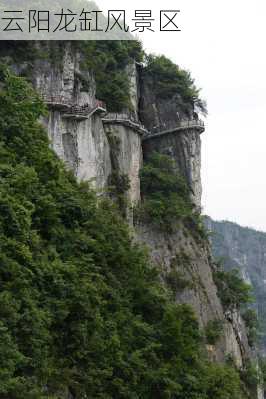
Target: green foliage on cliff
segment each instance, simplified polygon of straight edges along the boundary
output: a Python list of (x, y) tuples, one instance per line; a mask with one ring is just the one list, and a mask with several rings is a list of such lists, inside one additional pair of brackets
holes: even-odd
[(219, 320), (212, 320), (210, 321), (209, 321), (204, 331), (207, 344), (214, 345), (215, 345), (221, 336), (223, 332), (223, 326), (221, 321)]
[[(89, 71), (93, 72), (96, 83), (96, 97), (105, 101), (110, 112), (119, 112), (127, 108), (131, 109), (130, 96), (130, 83), (128, 74), (126, 70), (127, 66), (135, 62), (141, 62), (143, 58), (144, 54), (141, 43), (137, 41), (117, 41), (76, 41), (72, 42), (73, 53), (79, 51), (81, 55), (81, 67), (85, 72)], [(26, 63), (27, 68), (22, 68), (22, 73), (27, 75), (30, 79), (32, 69), (36, 60), (45, 60), (50, 61), (52, 65), (62, 68), (62, 64), (66, 43), (62, 41), (39, 42), (37, 43), (25, 41), (20, 43), (13, 41), (5, 41), (0, 49), (0, 57), (8, 57), (18, 65)], [(85, 76), (82, 81), (85, 90), (88, 89), (87, 85), (91, 83), (86, 81)]]
[(248, 308), (242, 314), (243, 319), (245, 322), (245, 326), (246, 326), (249, 344), (253, 348), (257, 342), (258, 344), (258, 339), (259, 323), (257, 313), (254, 309)]
[(234, 269), (228, 271), (222, 270), (222, 264), (220, 263), (217, 270), (214, 273), (214, 280), (218, 290), (218, 296), (219, 296), (225, 311), (232, 311), (236, 310), (240, 312), (245, 323), (249, 344), (252, 348), (258, 342), (258, 332), (259, 326), (257, 314), (254, 309), (248, 307), (254, 300), (252, 293), (252, 287), (243, 280), (238, 270)]
[[(110, 112), (120, 112), (124, 109), (130, 109), (132, 105), (130, 101), (130, 82), (127, 70), (128, 66), (136, 61), (141, 62), (145, 60), (144, 75), (152, 77), (154, 83), (153, 88), (157, 96), (163, 99), (171, 98), (177, 95), (182, 99), (181, 103), (176, 105), (184, 107), (190, 106), (206, 114), (206, 104), (200, 97), (200, 91), (196, 86), (190, 72), (180, 68), (170, 60), (164, 56), (145, 55), (141, 42), (133, 40), (129, 41), (100, 41), (90, 41), (76, 41), (72, 42), (73, 52), (78, 50), (81, 55), (81, 69), (86, 72), (89, 70), (93, 72), (96, 83), (96, 94), (97, 98), (105, 101)], [(66, 45), (65, 41), (47, 42), (45, 41), (36, 43), (27, 41), (19, 43), (14, 41), (5, 41), (0, 49), (0, 57), (4, 57), (8, 56), (14, 62), (19, 65), (26, 63), (22, 69), (22, 74), (26, 74), (30, 79), (32, 69), (36, 60), (46, 60), (50, 61), (52, 65), (62, 68), (62, 62)], [(86, 91), (90, 82), (86, 82), (86, 77), (80, 78)]]
[(264, 391), (264, 396), (266, 393), (266, 359), (264, 357), (260, 357), (259, 360), (259, 366), (261, 374), (261, 384), (262, 388)]
[(136, 61), (140, 62), (143, 57), (143, 52), (141, 43), (137, 41), (85, 41), (78, 43), (83, 55), (83, 68), (91, 70), (94, 72), (96, 83), (96, 96), (107, 103), (108, 110), (112, 112), (118, 112), (126, 108), (130, 108), (130, 83), (126, 67)]
[(231, 366), (225, 365), (213, 364), (208, 366), (208, 371), (207, 369), (208, 377), (206, 382), (207, 388), (207, 393), (206, 397), (214, 399), (230, 399), (234, 398), (241, 399), (254, 399), (254, 396), (251, 397), (246, 391), (241, 380), (240, 379), (239, 374), (236, 369)]
[(114, 171), (109, 177), (108, 192), (113, 201), (117, 204), (122, 216), (126, 217), (127, 213), (128, 205), (127, 193), (130, 188), (130, 180), (127, 174), (121, 174), (117, 171)]
[(141, 42), (133, 41), (98, 41), (80, 42), (79, 46), (84, 57), (83, 67), (93, 71), (96, 79), (97, 95), (98, 98), (106, 101), (109, 111), (118, 112), (126, 108), (130, 108), (130, 84), (128, 74), (126, 70), (127, 66), (135, 61), (140, 62), (145, 60), (144, 75), (150, 75), (154, 82), (154, 88), (156, 95), (163, 99), (171, 98), (177, 94), (181, 97), (184, 105), (188, 104), (197, 110), (206, 113), (206, 104), (200, 97), (200, 90), (196, 86), (189, 72), (180, 68), (170, 60), (163, 56), (145, 55)]
[(218, 294), (225, 310), (229, 310), (240, 309), (244, 304), (244, 306), (250, 303), (253, 299), (251, 293), (251, 286), (244, 281), (241, 277), (238, 270), (234, 269), (230, 271), (226, 271), (219, 269), (214, 272), (214, 278), (216, 285), (218, 289)]
[(165, 99), (170, 99), (179, 94), (184, 104), (188, 104), (205, 114), (207, 113), (206, 104), (200, 97), (200, 90), (196, 86), (194, 81), (189, 72), (180, 68), (178, 65), (174, 64), (171, 60), (164, 56), (147, 55), (146, 60), (145, 73), (152, 78), (156, 95), (160, 98)]
[(66, 45), (64, 41), (41, 41), (37, 42), (33, 41), (22, 41), (20, 42), (12, 40), (14, 41), (2, 41), (0, 49), (0, 58), (6, 62), (8, 61), (10, 65), (15, 64), (20, 68), (20, 73), (26, 77), (30, 80), (32, 77), (32, 70), (36, 67), (35, 63), (38, 59), (38, 61), (48, 61), (54, 66), (60, 67), (61, 70), (63, 66), (63, 59), (66, 49)]
[(245, 383), (246, 388), (255, 395), (256, 398), (258, 384), (260, 383), (261, 377), (261, 373), (258, 367), (257, 361), (253, 362), (251, 361), (247, 361), (245, 366), (241, 373), (240, 373), (242, 381)]
[(160, 228), (171, 231), (177, 222), (191, 215), (193, 208), (189, 196), (189, 190), (184, 178), (175, 170), (172, 159), (168, 156), (154, 152), (149, 159), (145, 162), (143, 167), (140, 172), (141, 192), (143, 196), (143, 202), (141, 206), (141, 211), (144, 217), (146, 217)]
[(44, 110), (42, 103), (24, 80), (11, 75), (1, 66), (0, 71), (0, 297), (0, 399), (58, 399), (67, 396), (67, 389), (77, 398), (121, 399), (166, 398), (185, 399), (243, 399), (238, 373), (227, 367), (209, 365), (201, 354), (199, 329), (194, 314), (188, 306), (175, 304), (160, 283), (158, 275), (150, 265), (143, 250), (132, 242), (127, 226), (107, 201), (98, 202), (95, 195), (85, 183), (79, 184), (50, 149), (46, 133), (37, 121)]
[(174, 269), (173, 269), (163, 277), (167, 285), (173, 293), (175, 295), (180, 292), (187, 288), (193, 288), (193, 286), (191, 282), (185, 277), (184, 273), (181, 272)]
[(165, 231), (170, 232), (177, 228), (178, 223), (182, 221), (196, 237), (204, 237), (204, 230), (201, 221), (201, 217), (191, 201), (189, 188), (183, 176), (177, 171), (173, 161), (169, 156), (154, 152), (145, 163), (140, 172), (141, 191), (143, 198), (142, 204), (138, 210), (138, 216), (141, 220), (145, 220), (152, 223), (159, 228)]

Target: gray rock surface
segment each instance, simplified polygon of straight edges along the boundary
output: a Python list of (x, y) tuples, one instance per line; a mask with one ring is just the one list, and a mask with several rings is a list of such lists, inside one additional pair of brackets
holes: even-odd
[[(107, 188), (109, 177), (116, 167), (120, 173), (127, 174), (130, 180), (129, 200), (133, 203), (140, 199), (139, 171), (142, 161), (141, 135), (127, 126), (119, 125), (115, 123), (104, 126), (101, 115), (94, 114), (86, 119), (79, 120), (64, 117), (65, 113), (64, 108), (50, 106), (48, 116), (42, 120), (48, 132), (52, 147), (58, 155), (76, 175), (79, 180), (91, 181), (92, 186), (99, 192)], [(96, 88), (93, 78), (88, 71), (85, 77), (83, 71), (81, 72), (79, 66), (80, 57), (78, 53), (72, 53), (70, 47), (66, 45), (61, 67), (53, 65), (48, 62), (37, 61), (33, 79), (34, 85), (46, 99), (61, 97), (62, 101), (74, 105), (81, 105), (88, 104), (92, 107), (96, 100), (95, 96)], [(137, 117), (138, 93), (137, 72), (134, 64), (127, 66), (131, 84), (131, 99), (136, 119)], [(117, 149), (110, 142), (110, 136), (116, 137)], [(82, 88), (81, 77), (86, 78), (86, 92)], [(117, 157), (117, 164), (112, 163), (113, 157)]]
[(153, 132), (175, 128), (177, 123), (182, 119), (190, 119), (193, 117), (194, 111), (191, 105), (183, 102), (180, 95), (178, 93), (171, 98), (162, 98), (156, 94), (156, 86), (157, 82), (152, 79), (152, 77), (142, 72), (140, 82), (141, 86), (140, 105), (140, 117), (142, 121), (149, 130)]
[(207, 345), (208, 356), (212, 359), (221, 362), (225, 360), (228, 355), (233, 356), (237, 365), (242, 368), (244, 362), (250, 355), (248, 343), (244, 324), (238, 314), (231, 315), (230, 321), (225, 316), (219, 299), (217, 295), (217, 290), (212, 277), (212, 258), (208, 244), (196, 241), (186, 229), (181, 224), (179, 229), (171, 235), (163, 233), (149, 226), (140, 226), (137, 226), (137, 233), (138, 239), (141, 243), (145, 242), (151, 255), (152, 260), (162, 273), (162, 278), (165, 280), (168, 273), (172, 270), (174, 270), (181, 274), (189, 283), (188, 287), (183, 290), (177, 290), (176, 295), (176, 301), (179, 303), (187, 303), (191, 305), (195, 311), (199, 322), (200, 327), (204, 330), (209, 321), (220, 320), (223, 326), (223, 333), (220, 339), (215, 346)]
[(201, 140), (198, 131), (191, 129), (189, 130), (185, 130), (178, 132), (168, 133), (161, 136), (156, 136), (144, 141), (143, 146), (144, 159), (149, 157), (154, 151), (168, 155), (172, 158), (177, 169), (186, 179), (191, 190), (191, 199), (199, 209), (201, 206), (201, 197), (202, 193), (201, 178)]

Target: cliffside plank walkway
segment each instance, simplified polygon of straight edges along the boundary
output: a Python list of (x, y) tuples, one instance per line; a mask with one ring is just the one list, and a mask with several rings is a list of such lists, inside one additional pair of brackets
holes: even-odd
[(101, 113), (103, 124), (119, 124), (128, 127), (142, 135), (148, 134), (147, 130), (137, 119), (132, 113), (107, 113), (106, 105), (103, 101), (97, 100), (95, 102), (92, 106), (88, 104), (84, 105), (73, 105), (71, 101), (60, 95), (54, 96), (44, 95), (40, 95), (49, 108), (57, 109), (63, 113), (63, 118), (75, 120), (80, 121), (88, 119), (95, 113)]
[(184, 130), (188, 130), (192, 129), (193, 130), (197, 130), (200, 134), (204, 132), (205, 130), (205, 125), (203, 121), (199, 119), (192, 119), (190, 120), (183, 120), (179, 121), (177, 125), (175, 127), (161, 131), (155, 133), (149, 132), (143, 138), (144, 141), (147, 140), (162, 136), (168, 134), (173, 133)]
[(45, 103), (49, 108), (52, 108), (60, 110), (66, 110), (70, 107), (70, 103), (69, 102), (64, 96), (60, 95), (50, 95), (41, 93), (40, 96)]
[(63, 117), (69, 119), (73, 119), (79, 121), (83, 120), (88, 119), (95, 113), (105, 114), (107, 112), (105, 103), (99, 100), (95, 100), (95, 103), (91, 105), (89, 104), (80, 105), (71, 103), (71, 101), (67, 99), (63, 96), (57, 95), (59, 96), (54, 96), (42, 95), (41, 97), (48, 107), (52, 108), (57, 109), (63, 113)]
[(205, 129), (204, 122), (199, 119), (183, 120), (179, 121), (175, 127), (157, 132), (152, 132), (147, 130), (144, 125), (142, 125), (134, 113), (108, 113), (106, 105), (103, 101), (95, 100), (94, 104), (88, 104), (80, 105), (71, 103), (71, 100), (67, 99), (61, 95), (50, 96), (45, 94), (40, 95), (49, 108), (57, 109), (63, 113), (63, 118), (79, 121), (89, 119), (94, 113), (98, 113), (101, 115), (103, 123), (113, 125), (111, 124), (123, 125), (135, 131), (142, 136), (143, 141), (149, 140), (158, 137), (168, 134), (190, 129), (196, 130), (201, 134)]
[(143, 136), (147, 134), (148, 134), (148, 130), (142, 125), (134, 115), (135, 114), (125, 113), (107, 113), (102, 120), (104, 124), (116, 124), (125, 126), (130, 128), (138, 133)]

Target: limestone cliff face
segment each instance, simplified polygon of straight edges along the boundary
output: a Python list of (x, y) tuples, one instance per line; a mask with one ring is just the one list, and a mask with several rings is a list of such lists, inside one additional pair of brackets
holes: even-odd
[(185, 280), (189, 281), (189, 286), (183, 290), (177, 291), (176, 296), (177, 302), (191, 304), (197, 315), (201, 328), (204, 329), (211, 320), (220, 320), (223, 325), (223, 335), (219, 341), (215, 346), (207, 345), (208, 356), (213, 360), (220, 361), (224, 361), (226, 355), (232, 355), (240, 368), (244, 362), (250, 355), (245, 329), (242, 320), (235, 314), (229, 319), (225, 317), (223, 311), (212, 276), (212, 259), (208, 245), (195, 240), (183, 225), (180, 229), (171, 235), (165, 234), (148, 226), (139, 226), (137, 230), (140, 242), (145, 242), (150, 251), (152, 260), (162, 272), (162, 276), (166, 277), (169, 272), (173, 269), (182, 275)]
[[(62, 55), (62, 59), (59, 64), (51, 64), (51, 62), (42, 60), (37, 60), (34, 68), (34, 74), (32, 78), (34, 84), (43, 97), (48, 106), (49, 112), (47, 117), (42, 121), (47, 128), (52, 147), (58, 155), (74, 172), (77, 177), (81, 180), (91, 180), (95, 188), (102, 189), (105, 187), (108, 176), (111, 172), (111, 164), (108, 141), (103, 126), (100, 116), (96, 113), (87, 118), (72, 117), (67, 114), (69, 106), (73, 105), (78, 106), (87, 106), (92, 109), (95, 102), (95, 83), (93, 77), (88, 73), (81, 72), (79, 68), (79, 53), (73, 52), (73, 48), (68, 44)], [(86, 91), (83, 87), (82, 81), (85, 80), (90, 83), (86, 85)]]
[[(81, 180), (91, 180), (95, 188), (101, 192), (106, 189), (113, 172), (128, 175), (130, 182), (130, 188), (128, 192), (128, 199), (131, 204), (137, 203), (140, 199), (139, 171), (143, 161), (154, 151), (170, 155), (175, 163), (177, 170), (184, 175), (191, 189), (191, 198), (199, 209), (201, 202), (201, 191), (200, 168), (201, 144), (200, 135), (203, 129), (198, 123), (183, 125), (179, 123), (182, 118), (193, 118), (193, 110), (184, 111), (180, 106), (180, 97), (167, 101), (158, 101), (154, 96), (151, 85), (145, 85), (145, 78), (142, 74), (141, 67), (133, 64), (128, 66), (128, 73), (131, 84), (131, 99), (132, 107), (130, 111), (126, 109), (120, 114), (110, 114), (104, 110), (103, 106), (99, 106), (95, 97), (95, 83), (92, 74), (80, 70), (80, 55), (69, 46), (65, 47), (60, 65), (55, 65), (43, 60), (36, 61), (32, 78), (34, 84), (47, 103), (49, 111), (43, 122), (47, 128), (53, 149), (75, 174)], [(153, 261), (165, 276), (171, 267), (182, 273), (191, 284), (181, 292), (176, 294), (176, 301), (191, 304), (196, 313), (201, 327), (205, 327), (210, 320), (220, 320), (223, 324), (223, 336), (216, 346), (207, 346), (210, 358), (223, 362), (228, 354), (233, 356), (240, 367), (249, 355), (246, 333), (241, 320), (236, 314), (226, 318), (223, 312), (212, 276), (212, 260), (207, 242), (198, 242), (185, 227), (181, 226), (175, 233), (167, 235), (148, 226), (136, 226), (136, 238), (148, 246)]]
[[(91, 74), (80, 70), (80, 54), (74, 51), (70, 43), (64, 50), (60, 64), (53, 65), (50, 61), (36, 60), (32, 80), (34, 85), (40, 93), (47, 104), (49, 112), (43, 122), (48, 131), (52, 147), (58, 155), (75, 174), (79, 180), (91, 181), (93, 187), (100, 192), (107, 188), (110, 176), (115, 171), (119, 173), (128, 175), (130, 180), (130, 189), (128, 195), (130, 202), (137, 202), (140, 197), (139, 172), (142, 161), (141, 137), (143, 133), (136, 125), (128, 123), (129, 111), (125, 110), (120, 114), (107, 114), (102, 110), (94, 110), (97, 100), (95, 95), (96, 89), (94, 78)], [(134, 65), (129, 65), (128, 70), (131, 83), (131, 95), (134, 117), (137, 121), (137, 106), (138, 102), (137, 75)]]
[(177, 93), (172, 97), (166, 98), (159, 95), (156, 90), (156, 81), (154, 81), (153, 77), (145, 72), (141, 74), (140, 81), (141, 90), (140, 105), (140, 113), (141, 119), (147, 128), (153, 133), (164, 130), (174, 129), (181, 119), (190, 119), (194, 116), (194, 111), (191, 105), (184, 102), (179, 94)]

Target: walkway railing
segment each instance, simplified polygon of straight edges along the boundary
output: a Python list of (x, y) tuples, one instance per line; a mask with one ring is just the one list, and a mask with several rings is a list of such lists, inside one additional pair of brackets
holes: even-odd
[(184, 119), (179, 121), (178, 121), (167, 126), (168, 125), (164, 123), (163, 125), (156, 126), (151, 129), (151, 134), (159, 133), (163, 131), (168, 131), (173, 130), (177, 128), (188, 128), (193, 127), (195, 126), (204, 128), (204, 123), (202, 120), (198, 119), (187, 119), (189, 120)]
[(196, 126), (204, 128), (205, 126), (204, 122), (202, 120), (198, 119), (193, 119), (191, 120), (181, 120), (180, 123), (180, 127), (191, 127)]
[(103, 110), (101, 111), (106, 112), (106, 107), (105, 103), (99, 100), (96, 100), (92, 105), (88, 104), (80, 105), (74, 105), (70, 106), (66, 112), (66, 114), (71, 114), (87, 116), (88, 115), (99, 109), (99, 110)]
[(81, 105), (77, 104), (73, 104), (69, 99), (62, 95), (56, 95), (50, 96), (46, 94), (42, 94), (41, 96), (44, 102), (48, 105), (56, 107), (60, 107), (64, 108), (64, 113), (68, 115), (74, 115), (87, 116), (97, 110), (102, 110), (100, 111), (106, 112), (106, 105), (103, 101), (99, 100), (96, 99), (93, 104), (85, 104)]
[(135, 113), (108, 113), (104, 116), (104, 120), (107, 121), (114, 121), (121, 122), (126, 121), (124, 122), (129, 122), (136, 125), (141, 129), (142, 129), (146, 131), (145, 125), (141, 124)]
[(164, 126), (157, 126), (153, 128), (145, 135), (144, 139), (162, 135), (180, 130), (187, 129), (196, 129), (201, 131), (199, 132), (203, 132), (205, 129), (205, 125), (203, 121), (199, 119), (191, 119), (187, 120), (181, 120), (177, 122), (173, 125), (171, 127), (166, 125)]
[(135, 123), (139, 123), (139, 121), (135, 114), (136, 113), (108, 113), (107, 115), (106, 113), (105, 119), (116, 120), (130, 120)]
[(70, 100), (65, 97), (66, 96), (60, 95), (53, 95), (43, 94), (41, 93), (40, 95), (42, 99), (46, 104), (51, 105), (58, 105), (67, 106), (71, 106)]
[(93, 104), (85, 104), (81, 105), (72, 103), (71, 100), (63, 95), (54, 95), (40, 94), (44, 102), (52, 107), (64, 109), (64, 115), (70, 118), (83, 119), (87, 118), (95, 112), (106, 113), (104, 116), (103, 121), (108, 122), (116, 121), (120, 123), (125, 123), (133, 125), (140, 130), (142, 130), (145, 136), (144, 138), (165, 134), (179, 130), (189, 128), (194, 128), (203, 132), (205, 128), (204, 122), (199, 119), (190, 119), (177, 121), (174, 126), (157, 126), (149, 131), (146, 130), (145, 126), (140, 123), (135, 113), (131, 112), (125, 113), (107, 113), (107, 111), (106, 104), (102, 101), (96, 99)]

